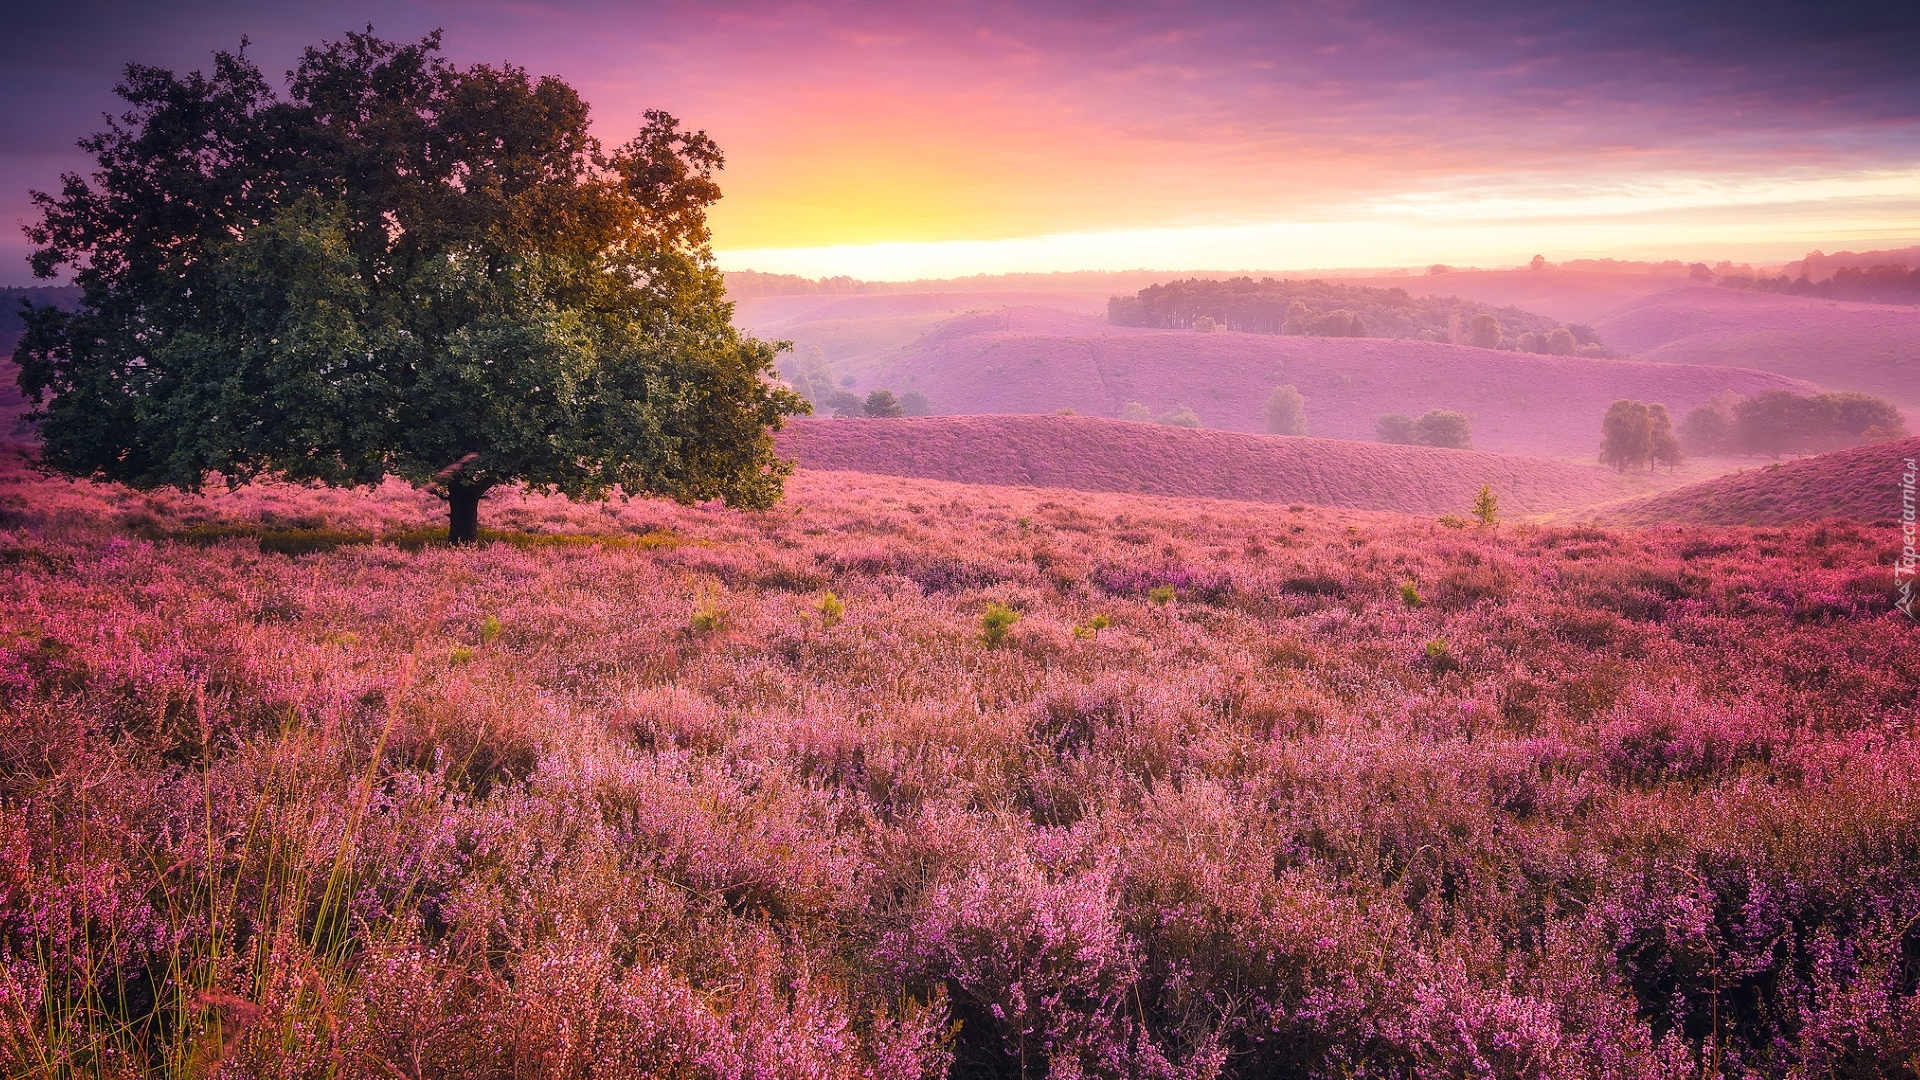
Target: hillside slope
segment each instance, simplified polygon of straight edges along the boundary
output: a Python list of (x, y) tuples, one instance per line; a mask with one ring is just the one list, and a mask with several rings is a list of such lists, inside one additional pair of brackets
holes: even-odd
[(1766, 372), (1538, 355), (1414, 341), (1271, 336), (1115, 327), (1095, 317), (1034, 308), (1010, 308), (950, 319), (902, 350), (860, 385), (920, 390), (945, 414), (1051, 413), (1065, 406), (1087, 415), (1117, 417), (1127, 402), (1138, 401), (1157, 414), (1181, 401), (1192, 406), (1207, 429), (1264, 432), (1263, 405), (1274, 385), (1291, 383), (1305, 396), (1311, 435), (1370, 441), (1383, 413), (1417, 414), (1436, 407), (1460, 410), (1472, 419), (1475, 448), (1588, 461), (1597, 452), (1599, 422), (1610, 402), (1622, 397), (1665, 403), (1678, 414), (1722, 390), (1811, 389), (1805, 384)]
[(780, 450), (810, 470), (842, 470), (1005, 486), (1024, 485), (1098, 491), (1288, 503), (1421, 514), (1466, 513), (1482, 483), (1492, 487), (1509, 513), (1539, 513), (1621, 499), (1649, 480), (1620, 477), (1599, 467), (1481, 452), (1197, 430), (1089, 417), (1045, 416), (966, 416), (889, 420), (800, 420), (779, 436)]
[(1607, 344), (1642, 361), (1679, 364), (1732, 365), (1769, 371), (1837, 390), (1855, 390), (1881, 394), (1910, 409), (1920, 408), (1920, 308), (1876, 304), (1836, 302), (1813, 298), (1704, 286), (1672, 290), (1630, 303), (1594, 323)]
[[(1512, 305), (1570, 323), (1591, 323), (1622, 305), (1684, 285), (1686, 278), (1667, 275), (1557, 270), (1455, 271), (1443, 274), (1384, 277), (1328, 278), (1341, 283), (1373, 287), (1399, 287), (1414, 295), (1454, 296), (1500, 306)], [(1609, 346), (1620, 348), (1613, 341), (1603, 338)]]
[(1920, 437), (1852, 448), (1794, 461), (1764, 465), (1625, 503), (1593, 516), (1609, 524), (1642, 525), (1666, 524), (1777, 525), (1830, 518), (1844, 518), (1868, 522), (1899, 521), (1902, 509), (1902, 477), (1911, 461), (1920, 460)]

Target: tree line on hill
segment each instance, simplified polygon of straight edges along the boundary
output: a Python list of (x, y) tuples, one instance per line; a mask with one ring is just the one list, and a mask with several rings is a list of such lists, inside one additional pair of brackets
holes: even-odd
[(1773, 389), (1747, 398), (1728, 390), (1689, 412), (1676, 431), (1665, 405), (1624, 399), (1614, 401), (1603, 418), (1600, 461), (1621, 471), (1677, 465), (1685, 453), (1700, 456), (1738, 454), (1778, 456), (1790, 453), (1813, 453), (1906, 437), (1904, 420), (1896, 406), (1882, 398), (1858, 392), (1830, 392), (1806, 395)]
[(1193, 278), (1148, 286), (1132, 296), (1113, 296), (1108, 303), (1109, 321), (1115, 325), (1207, 331), (1219, 329), (1274, 335), (1399, 338), (1568, 355), (1611, 356), (1590, 326), (1562, 323), (1516, 307), (1495, 307), (1456, 297), (1413, 296), (1401, 288), (1374, 288), (1308, 280), (1240, 277), (1224, 280)]
[(1909, 270), (1904, 264), (1871, 266), (1870, 268), (1840, 267), (1826, 280), (1814, 281), (1804, 274), (1798, 277), (1735, 274), (1722, 276), (1718, 283), (1723, 287), (1859, 302), (1906, 304), (1920, 303), (1920, 269)]

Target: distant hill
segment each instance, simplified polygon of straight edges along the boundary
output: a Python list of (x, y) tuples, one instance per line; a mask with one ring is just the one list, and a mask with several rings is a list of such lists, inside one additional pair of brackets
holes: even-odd
[(1858, 390), (1882, 395), (1909, 409), (1920, 408), (1920, 308), (1844, 302), (1706, 286), (1670, 290), (1626, 305), (1594, 324), (1606, 341), (1640, 360), (1678, 364), (1732, 365), (1769, 371), (1835, 390)]
[(1604, 523), (1630, 525), (1681, 524), (1738, 525), (1777, 525), (1835, 517), (1871, 522), (1901, 519), (1901, 479), (1907, 459), (1920, 459), (1920, 437), (1898, 441), (1851, 448), (1798, 460), (1764, 465), (1622, 504), (1595, 516)]
[(1508, 513), (1541, 513), (1620, 499), (1648, 482), (1644, 477), (1623, 477), (1599, 467), (1481, 452), (1199, 430), (1078, 416), (956, 416), (890, 420), (798, 420), (779, 436), (780, 449), (807, 469), (863, 472), (1002, 486), (1028, 485), (1082, 490), (1228, 499), (1427, 514), (1465, 514), (1482, 484), (1491, 486)]
[(1828, 278), (1841, 269), (1869, 269), (1879, 266), (1905, 266), (1909, 268), (1920, 268), (1920, 245), (1905, 248), (1876, 250), (1861, 252), (1841, 251), (1830, 255), (1817, 251), (1811, 253), (1801, 260), (1785, 266), (1781, 272), (1792, 279), (1804, 276), (1816, 281)]
[(1127, 401), (1138, 401), (1157, 414), (1178, 402), (1192, 405), (1204, 427), (1252, 433), (1264, 432), (1263, 402), (1277, 384), (1293, 384), (1306, 398), (1309, 433), (1330, 438), (1372, 440), (1381, 414), (1418, 414), (1432, 408), (1456, 409), (1471, 417), (1475, 448), (1590, 461), (1597, 453), (1600, 420), (1609, 404), (1620, 396), (1666, 404), (1677, 416), (1725, 388), (1749, 395), (1773, 387), (1807, 392), (1807, 384), (1763, 372), (1529, 354), (1419, 341), (1296, 337), (1112, 327), (1102, 319), (1036, 308), (1009, 308), (953, 318), (886, 356), (855, 389), (863, 395), (870, 386), (920, 390), (940, 414), (1050, 413), (1067, 406), (1084, 415), (1118, 417)]

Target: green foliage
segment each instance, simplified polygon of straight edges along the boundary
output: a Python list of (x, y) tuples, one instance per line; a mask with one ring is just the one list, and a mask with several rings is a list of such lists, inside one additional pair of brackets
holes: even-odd
[(1010, 607), (998, 602), (989, 602), (980, 622), (982, 642), (991, 648), (996, 647), (1004, 642), (1013, 627), (1020, 619), (1019, 613)]
[(1409, 581), (1402, 583), (1399, 587), (1399, 594), (1404, 605), (1409, 608), (1417, 608), (1421, 606), (1422, 602), (1417, 586), (1414, 582)]
[(917, 390), (910, 389), (899, 395), (899, 402), (903, 415), (911, 417), (917, 417), (934, 415), (933, 407), (930, 401), (924, 394)]
[(1466, 344), (1489, 349), (1499, 348), (1502, 342), (1504, 329), (1500, 320), (1490, 313), (1478, 313), (1471, 317)]
[(1432, 447), (1471, 449), (1471, 431), (1469, 419), (1463, 413), (1435, 408), (1424, 413), (1414, 422), (1414, 435), (1416, 443)]
[(1437, 521), (1440, 525), (1452, 529), (1464, 529), (1470, 524), (1467, 520), (1454, 515), (1449, 514), (1440, 516)]
[(1460, 670), (1461, 666), (1458, 660), (1452, 653), (1448, 642), (1443, 639), (1432, 639), (1425, 644), (1423, 654), (1425, 662), (1434, 673), (1439, 674)]
[(1172, 585), (1161, 585), (1151, 588), (1147, 595), (1149, 600), (1156, 605), (1164, 607), (1172, 603), (1176, 596), (1176, 591)]
[(1129, 401), (1123, 407), (1120, 419), (1132, 422), (1152, 422), (1153, 418), (1151, 412), (1142, 403), (1135, 401)]
[(1376, 426), (1377, 440), (1384, 443), (1408, 445), (1416, 444), (1415, 419), (1403, 414), (1388, 414), (1380, 417)]
[(1478, 492), (1471, 512), (1482, 526), (1492, 526), (1498, 523), (1498, 498), (1488, 485), (1483, 485)]
[(1265, 404), (1266, 431), (1273, 434), (1304, 436), (1308, 431), (1305, 415), (1305, 399), (1293, 385), (1282, 385), (1273, 390)]
[(1193, 428), (1198, 428), (1202, 427), (1201, 421), (1191, 406), (1183, 403), (1177, 403), (1173, 407), (1156, 418), (1156, 422), (1165, 425)]
[(718, 199), (719, 147), (657, 110), (632, 142), (608, 151), (590, 133), (587, 104), (565, 83), (512, 68), (456, 67), (439, 55), (437, 36), (406, 46), (358, 33), (306, 52), (283, 100), (246, 57), (220, 53), (208, 78), (134, 65), (121, 89), (128, 117), (86, 143), (102, 165), (91, 182), (74, 179), (57, 195), (36, 193), (33, 269), (44, 277), (70, 267), (83, 295), (77, 311), (35, 307), (16, 355), (49, 469), (138, 487), (198, 489), (211, 472), (234, 484), (260, 475), (360, 486), (394, 475), (449, 498), (455, 540), (473, 540), (480, 497), (503, 482), (594, 500), (618, 491), (762, 508), (779, 500), (789, 465), (775, 458), (770, 431), (807, 403), (771, 380), (774, 346), (738, 335), (707, 247), (706, 208)]
[(494, 614), (488, 614), (483, 619), (480, 626), (480, 638), (483, 643), (490, 643), (499, 636), (503, 628), (501, 621)]
[(845, 604), (834, 592), (828, 589), (814, 605), (814, 610), (819, 614), (823, 627), (830, 629), (838, 624), (844, 616)]
[(475, 655), (475, 651), (472, 647), (464, 645), (457, 645), (450, 650), (449, 659), (453, 665), (462, 665), (471, 661)]
[(861, 408), (865, 416), (871, 418), (898, 418), (905, 415), (903, 406), (891, 391), (883, 388), (876, 388), (867, 396)]
[(1085, 640), (1097, 639), (1099, 632), (1108, 628), (1112, 623), (1106, 614), (1096, 614), (1084, 624), (1076, 626), (1073, 631), (1073, 635), (1076, 639)]

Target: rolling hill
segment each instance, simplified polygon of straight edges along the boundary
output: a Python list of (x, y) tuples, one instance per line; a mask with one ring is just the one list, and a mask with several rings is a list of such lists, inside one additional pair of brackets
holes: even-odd
[(1625, 503), (1594, 515), (1604, 523), (1630, 525), (1685, 524), (1732, 525), (1778, 525), (1831, 518), (1844, 518), (1868, 522), (1899, 521), (1902, 510), (1901, 482), (1909, 461), (1920, 459), (1920, 437), (1852, 448), (1788, 462), (1767, 464)]
[(1844, 302), (1716, 287), (1699, 286), (1668, 291), (1630, 303), (1594, 323), (1605, 342), (1641, 361), (1675, 364), (1730, 365), (1773, 372), (1835, 390), (1858, 390), (1882, 395), (1909, 409), (1920, 409), (1920, 308)]
[(1305, 396), (1311, 435), (1370, 441), (1380, 415), (1455, 408), (1472, 418), (1476, 449), (1587, 460), (1597, 451), (1599, 420), (1612, 400), (1623, 397), (1666, 403), (1677, 415), (1724, 389), (1748, 393), (1777, 388), (1807, 391), (1808, 385), (1769, 372), (1552, 356), (1403, 340), (1295, 337), (1114, 327), (1096, 317), (1038, 308), (1006, 308), (995, 312), (954, 317), (897, 351), (857, 388), (919, 389), (942, 414), (1052, 413), (1066, 406), (1085, 415), (1118, 416), (1127, 402), (1138, 401), (1157, 414), (1178, 402), (1191, 405), (1207, 428), (1246, 432), (1264, 431), (1263, 403), (1275, 384), (1292, 384)]
[(1482, 483), (1493, 487), (1508, 513), (1542, 513), (1619, 499), (1660, 480), (1616, 474), (1598, 467), (1493, 453), (1200, 430), (1079, 416), (948, 416), (891, 420), (799, 420), (779, 436), (780, 449), (806, 469), (872, 473), (1001, 486), (1028, 485), (1082, 490), (1285, 503), (1421, 514), (1466, 513)]

